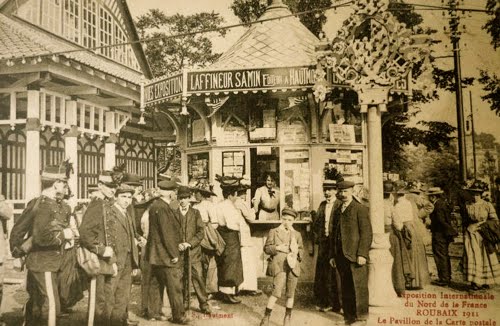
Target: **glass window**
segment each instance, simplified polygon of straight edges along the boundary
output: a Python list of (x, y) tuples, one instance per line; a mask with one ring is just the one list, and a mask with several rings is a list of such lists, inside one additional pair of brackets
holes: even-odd
[(82, 0), (82, 9), (83, 15), (82, 20), (83, 26), (82, 30), (83, 36), (83, 46), (90, 48), (96, 47), (98, 43), (98, 36), (97, 27), (98, 29), (97, 18), (98, 13), (97, 10), (97, 2), (94, 0)]
[[(122, 45), (124, 46), (119, 46), (112, 48), (115, 53), (115, 59), (119, 62), (125, 64), (127, 63), (126, 58), (126, 45)], [(127, 37), (126, 35), (117, 23), (115, 21), (115, 44), (118, 44), (127, 42)]]
[(10, 118), (10, 101), (11, 103), (10, 97), (10, 93), (0, 93), (0, 120), (9, 120)]
[[(113, 19), (110, 13), (104, 8), (100, 8), (100, 46), (104, 46), (113, 44)], [(111, 46), (106, 48), (100, 48), (101, 54), (114, 59), (113, 52)]]
[(192, 179), (201, 179), (203, 178), (208, 180), (209, 174), (209, 153), (200, 153), (188, 155), (188, 172), (189, 182)]
[(306, 149), (285, 149), (284, 154), (284, 182), (285, 206), (292, 208), (297, 211), (309, 211), (311, 202), (310, 184), (310, 180), (309, 151)]
[(321, 122), (322, 130), (322, 136), (325, 141), (335, 144), (347, 144), (360, 143), (363, 141), (362, 134), (362, 118), (359, 108), (357, 94), (353, 91), (335, 91), (326, 103)]
[(42, 9), (43, 15), (41, 16), (42, 22), (41, 20), (41, 25), (49, 31), (60, 35), (61, 29), (61, 0), (42, 0)]
[(80, 13), (79, 0), (64, 0), (64, 36), (68, 39), (77, 43), (81, 42), (80, 41)]
[(227, 152), (223, 152), (222, 155), (223, 160), (222, 172), (224, 176), (242, 177), (245, 173), (245, 152), (241, 151), (231, 151)]
[(25, 20), (34, 24), (39, 24), (40, 10), (40, 0), (29, 0), (20, 5), (20, 6), (18, 10), (18, 15)]

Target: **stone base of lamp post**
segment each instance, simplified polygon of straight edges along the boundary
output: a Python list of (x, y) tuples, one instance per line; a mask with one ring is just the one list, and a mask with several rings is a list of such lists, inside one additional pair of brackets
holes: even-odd
[(368, 281), (369, 295), (369, 302), (370, 306), (396, 306), (399, 302), (392, 281), (392, 268), (394, 260), (390, 252), (390, 248), (389, 233), (374, 233), (373, 238), (372, 247), (369, 253), (369, 277)]

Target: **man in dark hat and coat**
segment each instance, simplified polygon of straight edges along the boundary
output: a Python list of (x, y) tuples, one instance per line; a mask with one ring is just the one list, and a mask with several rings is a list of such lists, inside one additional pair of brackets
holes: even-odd
[[(195, 292), (198, 299), (200, 309), (202, 313), (209, 314), (211, 313), (204, 282), (201, 261), (201, 248), (200, 244), (204, 236), (204, 225), (199, 211), (190, 207), (191, 191), (187, 186), (179, 186), (178, 193), (179, 207), (177, 211), (181, 221), (182, 231), (182, 243), (179, 244), (179, 251), (183, 252), (185, 261), (184, 284), (188, 284), (192, 283)], [(190, 287), (185, 290), (184, 296), (189, 298), (187, 291), (190, 291)], [(189, 307), (189, 302), (184, 302)], [(190, 274), (191, 280), (187, 280)]]
[(171, 202), (176, 199), (177, 183), (171, 180), (165, 181), (158, 182), (159, 191), (161, 197), (155, 200), (151, 205), (149, 209), (149, 231), (146, 249), (146, 258), (152, 266), (152, 273), (160, 285), (160, 288), (166, 287), (172, 311), (172, 317), (169, 322), (179, 324), (184, 324), (188, 323), (183, 303), (182, 285), (183, 263), (182, 252), (179, 251), (179, 246), (182, 242), (182, 226), (180, 217), (171, 206)]
[(345, 321), (347, 325), (366, 325), (366, 321), (368, 317), (368, 269), (367, 262), (373, 235), (367, 207), (353, 200), (353, 191), (354, 183), (349, 181), (342, 181), (337, 184), (338, 192), (338, 198), (342, 201), (342, 205), (336, 208), (334, 215), (334, 223), (332, 231), (331, 242), (330, 264), (337, 269), (341, 279), (342, 301), (342, 305)]
[(333, 214), (336, 208), (341, 205), (340, 201), (336, 199), (337, 188), (337, 184), (336, 180), (325, 180), (323, 183), (323, 189), (325, 200), (321, 202), (318, 208), (316, 219), (314, 220), (313, 229), (315, 242), (318, 244), (318, 252), (316, 264), (316, 270), (314, 284), (314, 296), (318, 307), (320, 311), (325, 311), (332, 310), (337, 313), (341, 311), (340, 286), (336, 270), (331, 267), (329, 263), (330, 247), (330, 238), (332, 234), (333, 226)]
[[(63, 200), (68, 190), (66, 173), (58, 166), (46, 166), (41, 174), (42, 186), (42, 192), (41, 196), (32, 200), (14, 226), (11, 235), (10, 243), (13, 257), (21, 257), (26, 255), (26, 265), (28, 270), (27, 279), (27, 288), (29, 299), (25, 306), (24, 325), (41, 325), (56, 326), (56, 317), (60, 312), (60, 304), (57, 277), (61, 270), (64, 244), (74, 239), (74, 235), (68, 223), (71, 209)], [(31, 245), (26, 245), (25, 236), (28, 232)]]

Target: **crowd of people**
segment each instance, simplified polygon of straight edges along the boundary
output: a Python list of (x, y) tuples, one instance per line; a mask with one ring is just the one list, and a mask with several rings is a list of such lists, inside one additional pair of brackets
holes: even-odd
[[(73, 306), (84, 298), (83, 291), (88, 291), (88, 325), (138, 325), (128, 314), (133, 278), (141, 278), (141, 315), (147, 319), (182, 324), (191, 322), (187, 313), (191, 308), (191, 289), (193, 289), (200, 313), (211, 314), (219, 302), (236, 305), (241, 302), (240, 295), (258, 295), (262, 293), (257, 286), (257, 269), (259, 257), (263, 252), (268, 256), (267, 275), (272, 277), (273, 285), (260, 325), (268, 326), (277, 300), (284, 294), (286, 299), (283, 326), (290, 326), (296, 288), (301, 272), (304, 246), (301, 234), (292, 227), (299, 214), (288, 206), (279, 212), (279, 190), (271, 173), (266, 173), (264, 186), (257, 188), (250, 205), (246, 200), (250, 183), (247, 179), (216, 175), (223, 197), (218, 201), (211, 185), (204, 179), (197, 179), (186, 185), (174, 178), (163, 178), (155, 188), (145, 190), (140, 176), (125, 172), (120, 168), (100, 173), (97, 184), (88, 186), (89, 202), (77, 204), (73, 209), (67, 204), (70, 194), (67, 181), (70, 171), (67, 166), (47, 166), (41, 171), (42, 191), (40, 196), (30, 201), (15, 223), (10, 235), (10, 247), (12, 256), (22, 261), (27, 270), (27, 290), (29, 297), (23, 310), (25, 325), (55, 325), (58, 318), (70, 312)], [(342, 178), (325, 180), (323, 184), (324, 199), (314, 214), (312, 229), (318, 249), (316, 262), (314, 296), (318, 310), (342, 313), (347, 325), (365, 325), (368, 317), (368, 274), (369, 252), (373, 238), (367, 202), (355, 194), (355, 184)], [(385, 231), (389, 236), (393, 258), (392, 279), (397, 296), (404, 296), (405, 291), (425, 288), (431, 282), (425, 247), (431, 244), (438, 275), (435, 285), (450, 286), (452, 279), (449, 247), (459, 233), (452, 217), (452, 207), (440, 187), (426, 187), (419, 184), (385, 181), (384, 186), (384, 217)], [(482, 198), (487, 186), (479, 181), (468, 183), (462, 192), (460, 201), (464, 239), (463, 271), (472, 290), (484, 289), (498, 282), (499, 264), (496, 256), (499, 230), (497, 214), (492, 204)], [(280, 217), (282, 224), (270, 230), (263, 248), (251, 235), (249, 224), (256, 219), (274, 220)], [(13, 218), (13, 209), (0, 197), (0, 215), (5, 235), (7, 220)], [(164, 292), (168, 298), (172, 315), (169, 319), (163, 312)]]
[[(314, 291), (316, 304), (319, 311), (343, 312), (346, 324), (365, 324), (368, 312), (367, 272), (365, 272), (365, 260), (368, 256), (371, 239), (371, 228), (367, 219), (367, 203), (358, 196), (354, 196), (354, 203), (345, 208), (347, 185), (340, 175), (338, 180), (327, 180), (323, 183), (324, 201), (319, 205), (313, 227), (315, 241), (318, 246)], [(430, 244), (437, 270), (437, 279), (432, 281), (434, 285), (446, 287), (452, 285), (452, 273), (450, 255), (450, 245), (460, 233), (453, 217), (453, 207), (441, 187), (429, 187), (418, 183), (385, 181), (383, 186), (384, 198), (384, 218), (385, 232), (389, 234), (390, 250), (394, 260), (391, 273), (393, 286), (398, 296), (403, 297), (406, 291), (424, 289), (431, 281), (425, 247)], [(492, 204), (482, 197), (488, 190), (487, 184), (478, 180), (471, 180), (461, 191), (458, 203), (460, 207), (464, 239), (464, 253), (461, 265), (466, 282), (470, 282), (470, 290), (486, 289), (500, 281), (497, 254), (500, 237), (500, 229), (497, 214)]]

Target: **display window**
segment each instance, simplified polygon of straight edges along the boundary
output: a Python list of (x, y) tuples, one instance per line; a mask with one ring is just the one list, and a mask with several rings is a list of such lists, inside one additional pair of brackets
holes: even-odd
[(351, 91), (333, 92), (327, 101), (321, 115), (322, 140), (334, 144), (354, 144), (363, 142), (362, 131), (362, 117), (360, 110), (356, 93)]
[(283, 186), (285, 206), (293, 209), (298, 212), (306, 211), (310, 211), (311, 207), (311, 172), (309, 158), (309, 149), (283, 149)]
[(325, 170), (329, 169), (334, 168), (343, 175), (344, 179), (358, 183), (358, 184), (363, 183), (363, 150), (337, 149), (327, 149), (327, 154), (328, 160), (325, 164)]
[(245, 173), (245, 151), (229, 151), (222, 153), (222, 172), (224, 176), (242, 177)]
[(192, 178), (193, 179), (209, 179), (209, 152), (201, 153), (187, 155), (188, 163), (188, 178), (190, 182)]

